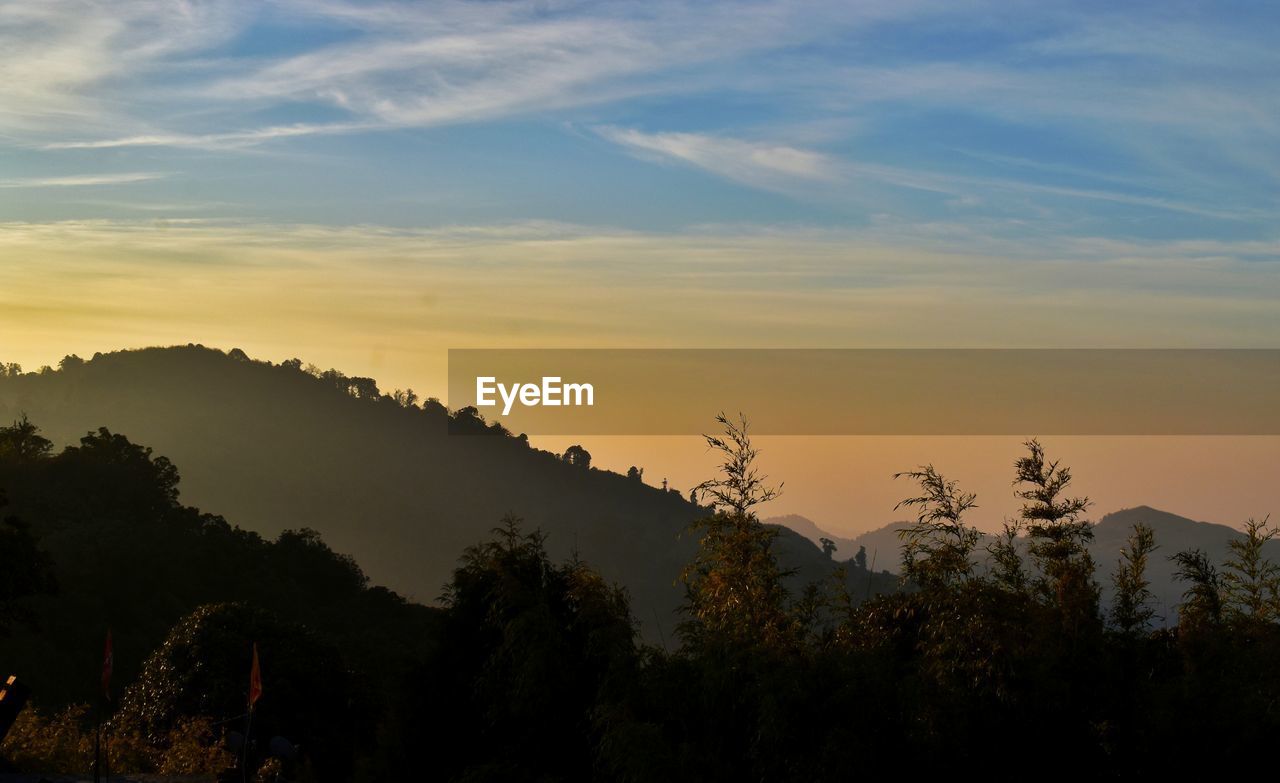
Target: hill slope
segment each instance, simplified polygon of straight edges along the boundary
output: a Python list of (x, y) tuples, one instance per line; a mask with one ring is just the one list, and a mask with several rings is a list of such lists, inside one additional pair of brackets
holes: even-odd
[(178, 469), (118, 434), (99, 432), (56, 454), (28, 428), (0, 428), (0, 553), (30, 537), (41, 552), (22, 556), (36, 568), (15, 581), (0, 578), (0, 671), (19, 674), (45, 708), (92, 700), (98, 688), (92, 675), (108, 628), (115, 639), (117, 686), (133, 681), (145, 656), (161, 644), (175, 623), (205, 603), (244, 602), (269, 619), (305, 626), (340, 651), (344, 666), (361, 673), (364, 696), (394, 693), (397, 674), (409, 670), (433, 646), (439, 611), (409, 602), (382, 587), (372, 587), (356, 562), (331, 550), (312, 530), (289, 531), (270, 541), (177, 501)]
[[(1174, 578), (1175, 567), (1169, 558), (1178, 551), (1201, 548), (1218, 568), (1228, 559), (1230, 541), (1243, 539), (1240, 530), (1224, 525), (1193, 520), (1146, 506), (1139, 507), (1121, 510), (1104, 516), (1094, 527), (1095, 540), (1091, 550), (1098, 567), (1105, 601), (1111, 592), (1110, 576), (1134, 524), (1145, 523), (1154, 530), (1156, 543), (1159, 547), (1150, 559), (1147, 575), (1157, 602), (1157, 612), (1170, 624), (1177, 620), (1176, 609), (1187, 586)], [(1275, 562), (1280, 562), (1280, 541), (1273, 540), (1265, 546), (1265, 552)]]
[(780, 526), (800, 534), (816, 545), (821, 546), (821, 539), (825, 538), (831, 541), (835, 546), (835, 556), (841, 559), (847, 559), (852, 557), (858, 552), (858, 546), (854, 544), (853, 540), (832, 534), (822, 529), (814, 522), (806, 517), (796, 514), (791, 514), (764, 519), (766, 523)]
[[(1176, 621), (1176, 609), (1187, 586), (1174, 578), (1175, 567), (1169, 558), (1176, 552), (1201, 548), (1219, 568), (1229, 558), (1231, 541), (1244, 538), (1240, 530), (1224, 525), (1193, 520), (1146, 506), (1140, 506), (1104, 515), (1093, 527), (1095, 539), (1090, 549), (1097, 566), (1096, 576), (1101, 587), (1104, 603), (1109, 604), (1112, 588), (1110, 578), (1135, 523), (1144, 523), (1152, 527), (1159, 548), (1149, 561), (1147, 575), (1156, 603), (1157, 612), (1169, 623)], [(814, 540), (825, 535), (838, 543), (841, 556), (865, 545), (872, 568), (899, 571), (901, 541), (897, 535), (908, 523), (895, 522), (849, 539), (834, 538), (828, 535), (813, 521), (801, 516), (791, 515), (767, 520), (772, 523), (784, 525)], [(993, 539), (984, 535), (978, 544), (977, 561), (983, 565), (986, 560), (985, 549)], [(1265, 548), (1273, 561), (1280, 562), (1280, 540), (1272, 540)]]
[[(465, 414), (452, 416), (438, 403), (408, 408), (379, 393), (373, 380), (304, 372), (299, 361), (274, 365), (198, 346), (99, 354), (87, 362), (66, 362), (60, 371), (0, 378), (0, 420), (26, 414), (58, 445), (73, 443), (88, 430), (103, 426), (150, 446), (182, 467), (184, 502), (216, 510), (244, 527), (267, 536), (302, 526), (318, 529), (336, 550), (350, 553), (373, 580), (424, 603), (435, 600), (464, 547), (485, 537), (504, 515), (512, 512), (548, 533), (547, 549), (557, 560), (575, 549), (605, 576), (628, 587), (641, 623), (662, 617), (664, 627), (682, 595), (674, 582), (697, 542), (685, 532), (689, 522), (706, 512), (681, 497), (614, 473), (570, 464)], [(825, 578), (833, 565), (813, 544), (787, 531), (780, 549), (800, 579)], [(449, 427), (483, 434), (450, 435)]]

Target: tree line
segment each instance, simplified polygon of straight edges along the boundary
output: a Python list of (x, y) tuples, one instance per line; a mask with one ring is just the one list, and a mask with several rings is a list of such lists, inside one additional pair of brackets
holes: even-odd
[[(915, 518), (902, 532), (902, 589), (890, 595), (858, 596), (840, 576), (792, 592), (773, 550), (777, 531), (760, 523), (755, 510), (782, 491), (760, 472), (747, 421), (723, 416), (706, 443), (722, 457), (720, 474), (693, 490), (709, 511), (690, 528), (699, 548), (678, 579), (684, 588), (683, 620), (663, 646), (641, 644), (627, 595), (578, 558), (556, 563), (547, 554), (544, 535), (507, 516), (486, 540), (464, 550), (436, 609), (406, 628), (407, 606), (368, 587), (355, 565), (330, 552), (313, 532), (266, 542), (177, 504), (177, 472), (164, 460), (104, 430), (55, 456), (26, 421), (0, 432), (0, 478), (13, 483), (16, 465), (44, 465), (47, 497), (25, 491), (19, 511), (45, 519), (70, 480), (96, 491), (76, 494), (87, 521), (106, 509), (129, 520), (154, 518), (148, 536), (173, 526), (252, 543), (221, 560), (224, 569), (291, 554), (295, 584), (272, 583), (299, 603), (215, 582), (174, 600), (192, 605), (152, 647), (113, 713), (127, 763), (142, 769), (208, 769), (225, 763), (225, 720), (243, 706), (248, 641), (259, 638), (275, 713), (269, 730), (296, 742), (306, 763), (257, 756), (255, 762), (297, 780), (830, 781), (864, 775), (920, 777), (969, 770), (993, 780), (1070, 777), (1152, 779), (1203, 771), (1221, 774), (1259, 763), (1280, 725), (1280, 571), (1262, 555), (1275, 530), (1266, 519), (1249, 522), (1221, 565), (1198, 550), (1162, 553), (1151, 527), (1135, 526), (1117, 564), (1104, 576), (1090, 554), (1089, 499), (1073, 493), (1072, 473), (1033, 439), (1012, 465), (1012, 488), (1022, 505), (989, 545), (966, 519), (978, 500), (930, 464), (899, 474), (913, 489), (899, 506)], [(28, 552), (45, 552), (52, 579), (33, 574), (5, 585), (0, 604), (11, 627), (39, 621), (56, 599), (38, 597), (67, 575), (57, 564), (79, 550), (58, 540), (58, 525), (13, 523), (5, 534)], [(75, 758), (70, 738), (84, 738), (84, 707), (33, 712), (0, 752), (29, 769)], [(1187, 590), (1174, 623), (1157, 628), (1145, 570), (1155, 557), (1172, 557)], [(373, 606), (384, 620), (354, 634), (337, 630)], [(411, 645), (412, 653), (374, 670), (385, 645)], [(175, 557), (176, 548), (139, 554), (138, 567), (161, 568), (148, 558)], [(1110, 578), (1116, 597), (1103, 607), (1098, 584)], [(365, 601), (324, 618), (315, 607)], [(116, 477), (133, 476), (130, 492), (111, 494)]]

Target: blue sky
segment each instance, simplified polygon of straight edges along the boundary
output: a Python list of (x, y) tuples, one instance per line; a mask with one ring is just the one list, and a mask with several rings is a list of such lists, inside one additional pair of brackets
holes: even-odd
[(165, 215), (296, 223), (434, 226), (537, 220), (658, 231), (733, 223), (977, 230), (986, 236), (1057, 236), (1156, 239), (1274, 240), (1280, 172), (1279, 8), (1266, 3), (979, 3), (929, 2), (627, 3), (125, 2), (6, 3), (0, 14), (0, 207), (8, 220), (127, 219)]
[[(277, 361), (292, 357), (443, 397), (449, 347), (1277, 347), (1280, 321), (1280, 4), (1259, 2), (634, 2), (210, 2), (11, 0), (0, 2), (0, 359), (36, 368), (69, 354), (194, 341)], [(1169, 444), (1087, 445), (1102, 509), (1150, 502), (1208, 518), (1266, 510), (1278, 452), (1275, 439), (1243, 445)], [(901, 487), (868, 481), (929, 459), (971, 460), (966, 486), (982, 474), (972, 443), (852, 446), (815, 466), (810, 442), (770, 447), (793, 509), (839, 522), (851, 507), (867, 509), (866, 525), (883, 523)], [(619, 469), (638, 462), (686, 487), (708, 475), (698, 444), (590, 443), (599, 463)], [(1009, 451), (991, 451), (991, 476), (1003, 476)], [(1128, 469), (1162, 460), (1144, 485)]]
[(0, 352), (34, 367), (73, 352), (195, 340), (277, 359), (293, 356), (439, 392), (447, 348), (474, 346), (1274, 346), (1280, 331), (1280, 89), (1280, 8), (1267, 3), (701, 2), (196, 2), (43, 0), (0, 4)]

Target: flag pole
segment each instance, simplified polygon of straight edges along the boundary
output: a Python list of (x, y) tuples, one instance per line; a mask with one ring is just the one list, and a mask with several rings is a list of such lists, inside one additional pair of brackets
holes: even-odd
[(250, 703), (246, 717), (245, 736), (242, 745), (242, 754), (241, 761), (242, 781), (247, 782), (247, 759), (253, 712), (253, 705)]
[(101, 755), (100, 751), (101, 731), (101, 719), (102, 707), (100, 702), (95, 710), (95, 727), (94, 750), (93, 775), (94, 783), (101, 783)]
[(110, 706), (110, 683), (114, 667), (114, 656), (111, 630), (108, 626), (105, 641), (101, 676), (102, 698), (99, 703), (97, 724), (95, 734), (95, 752), (94, 777), (95, 783), (109, 779), (109, 736), (106, 743), (107, 763), (107, 770), (105, 775), (101, 773), (102, 763), (99, 753), (102, 731), (102, 712)]
[(262, 686), (260, 666), (256, 641), (252, 646), (252, 658), (248, 696), (248, 710), (246, 715), (245, 734), (242, 749), (241, 767), (243, 783), (247, 783), (247, 760), (253, 714), (256, 703), (262, 694)]
[[(110, 718), (108, 717), (107, 723), (108, 725), (103, 734), (104, 757), (103, 758), (103, 783), (109, 783), (110, 775), (110, 732), (109, 728)], [(104, 705), (104, 710), (110, 710), (110, 696), (106, 693)]]

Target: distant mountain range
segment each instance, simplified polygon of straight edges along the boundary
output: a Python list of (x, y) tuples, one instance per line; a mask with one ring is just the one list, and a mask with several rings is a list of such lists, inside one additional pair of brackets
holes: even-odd
[[(576, 551), (608, 578), (629, 588), (635, 612), (651, 641), (669, 635), (682, 594), (677, 578), (697, 546), (688, 524), (707, 512), (679, 494), (530, 447), (526, 440), (465, 413), (451, 413), (435, 402), (407, 406), (380, 392), (374, 380), (305, 370), (298, 360), (277, 365), (252, 360), (243, 353), (191, 346), (99, 354), (87, 362), (71, 357), (60, 370), (0, 377), (0, 422), (26, 415), (58, 446), (73, 443), (91, 429), (106, 427), (171, 459), (182, 473), (182, 501), (270, 537), (287, 528), (315, 528), (335, 550), (351, 554), (372, 579), (425, 604), (436, 600), (465, 547), (486, 538), (504, 515), (512, 512), (548, 534), (547, 549), (557, 559)], [(784, 566), (794, 569), (793, 586), (829, 578), (835, 563), (805, 538), (784, 528), (777, 547)], [(895, 589), (894, 576), (849, 572), (858, 593)]]
[[(609, 471), (582, 466), (530, 447), (526, 439), (434, 403), (407, 407), (382, 394), (371, 379), (303, 371), (298, 361), (275, 365), (199, 346), (99, 354), (87, 362), (70, 361), (63, 370), (0, 378), (0, 422), (27, 415), (58, 445), (72, 443), (89, 430), (103, 425), (174, 460), (181, 472), (183, 500), (270, 537), (287, 528), (314, 527), (338, 551), (351, 553), (373, 579), (424, 603), (434, 602), (464, 547), (484, 538), (505, 513), (515, 513), (546, 532), (553, 557), (577, 551), (611, 579), (627, 586), (647, 636), (655, 641), (673, 626), (681, 592), (676, 579), (697, 544), (687, 525), (706, 511), (679, 495)], [(1220, 565), (1239, 530), (1141, 506), (1108, 514), (1095, 524), (1094, 553), (1105, 598), (1119, 551), (1135, 522), (1151, 524), (1160, 547), (1148, 570), (1159, 611), (1171, 620), (1185, 587), (1174, 580), (1169, 554), (1200, 547)], [(849, 561), (865, 546), (868, 571), (848, 570), (858, 594), (896, 589), (901, 521), (851, 538), (831, 535), (809, 519), (794, 515), (765, 520), (783, 531), (776, 547), (785, 566), (796, 570), (792, 586), (827, 579), (837, 561)], [(819, 549), (824, 536), (837, 546), (832, 559)], [(1280, 541), (1268, 548), (1280, 560)]]
[[(1174, 566), (1169, 559), (1175, 552), (1201, 548), (1219, 568), (1229, 555), (1229, 543), (1244, 536), (1239, 530), (1225, 525), (1194, 520), (1146, 506), (1139, 506), (1106, 514), (1093, 526), (1094, 540), (1091, 551), (1097, 565), (1097, 579), (1102, 588), (1103, 602), (1109, 602), (1111, 593), (1111, 574), (1120, 557), (1120, 552), (1135, 524), (1144, 523), (1154, 530), (1158, 549), (1150, 560), (1147, 574), (1158, 612), (1168, 623), (1176, 620), (1176, 609), (1187, 586), (1174, 579)], [(771, 518), (765, 521), (786, 526), (817, 544), (824, 536), (837, 545), (837, 558), (851, 558), (861, 547), (865, 547), (869, 564), (874, 560), (873, 570), (899, 571), (901, 542), (897, 532), (909, 524), (903, 521), (895, 522), (851, 538), (839, 537), (825, 532), (813, 521), (797, 514)], [(1266, 545), (1266, 550), (1273, 561), (1280, 562), (1280, 540), (1273, 540)], [(984, 549), (993, 540), (986, 535), (978, 548)]]

